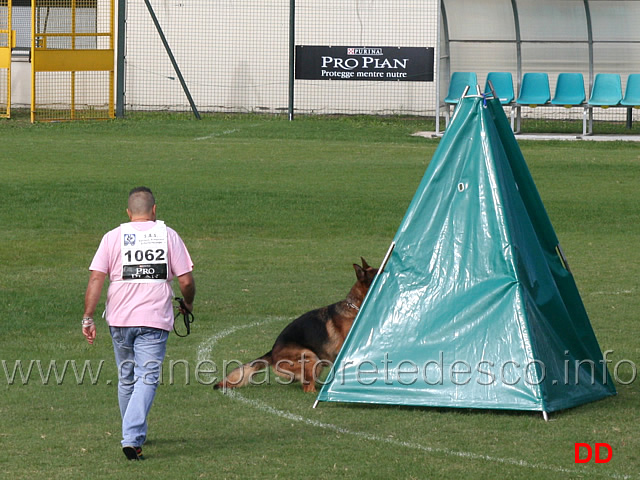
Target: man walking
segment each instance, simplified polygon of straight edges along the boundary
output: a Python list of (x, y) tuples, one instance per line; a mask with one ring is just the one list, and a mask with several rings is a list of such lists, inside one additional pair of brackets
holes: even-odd
[(118, 397), (122, 421), (122, 449), (129, 460), (142, 460), (142, 446), (147, 436), (147, 416), (153, 402), (166, 350), (166, 343), (174, 322), (171, 280), (177, 277), (186, 308), (191, 312), (195, 295), (195, 283), (192, 273), (193, 265), (188, 251), (179, 235), (156, 218), (155, 198), (148, 187), (137, 187), (129, 193), (127, 213), (131, 222), (125, 223), (105, 234), (90, 266), (90, 276), (85, 296), (85, 308), (81, 331), (91, 345), (97, 336), (93, 317), (100, 298), (105, 279), (109, 277), (105, 314), (112, 338), (119, 378)]

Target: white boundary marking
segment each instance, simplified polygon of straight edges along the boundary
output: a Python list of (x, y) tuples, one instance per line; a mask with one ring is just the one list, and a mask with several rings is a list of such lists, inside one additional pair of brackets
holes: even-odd
[(202, 137), (198, 137), (194, 138), (195, 141), (199, 141), (206, 140), (213, 138), (231, 134), (236, 132), (239, 130), (237, 129), (231, 129), (220, 132), (214, 132), (208, 135)]
[(634, 294), (633, 290), (622, 290), (620, 291), (609, 292), (603, 291), (599, 291), (591, 292), (590, 295), (603, 295), (610, 296), (625, 295)]
[[(635, 478), (631, 476), (612, 474), (601, 472), (587, 472), (580, 470), (553, 466), (537, 463), (533, 463), (523, 460), (497, 457), (470, 452), (458, 451), (445, 448), (427, 446), (417, 443), (404, 441), (372, 434), (366, 432), (352, 431), (339, 426), (314, 420), (291, 412), (277, 409), (262, 401), (246, 398), (236, 390), (228, 389), (222, 394), (228, 398), (233, 399), (258, 410), (292, 421), (303, 423), (311, 426), (378, 443), (382, 443), (404, 448), (472, 460), (479, 460), (493, 463), (516, 466), (536, 470), (545, 470), (553, 473), (594, 477), (602, 477), (625, 480)], [(267, 319), (246, 324), (231, 327), (212, 336), (198, 346), (197, 351), (198, 361), (208, 360), (212, 349), (218, 341), (240, 330), (256, 327), (280, 320), (285, 320), (285, 317), (272, 317)]]
[[(577, 141), (594, 141), (598, 142), (611, 141), (619, 141), (640, 142), (640, 136), (636, 135), (617, 135), (613, 134), (597, 135), (583, 135), (578, 133), (570, 134), (546, 134), (520, 133), (516, 135), (516, 140), (554, 140)], [(431, 131), (414, 132), (411, 136), (418, 136), (428, 138), (442, 138), (442, 133), (436, 136), (436, 133)]]
[(209, 358), (212, 349), (219, 340), (228, 336), (240, 330), (250, 328), (256, 327), (276, 321), (282, 320), (286, 320), (286, 317), (269, 317), (269, 318), (251, 323), (249, 324), (234, 326), (224, 330), (214, 335), (198, 346), (197, 351), (197, 358), (198, 362), (206, 360), (212, 360)]
[[(208, 135), (200, 137), (196, 137), (192, 140), (196, 141), (200, 141), (207, 140), (238, 132), (241, 130), (237, 128), (229, 129), (219, 132), (213, 132)], [(254, 124), (247, 125), (243, 128), (253, 127), (261, 126), (261, 123), (256, 123)]]

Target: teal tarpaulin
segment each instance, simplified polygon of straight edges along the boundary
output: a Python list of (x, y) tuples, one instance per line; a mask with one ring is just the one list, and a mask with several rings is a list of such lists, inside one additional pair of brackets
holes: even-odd
[(374, 282), (354, 324), (317, 399), (327, 401), (448, 407), (527, 410), (549, 412), (571, 407), (615, 394), (615, 389), (575, 283), (532, 178), (499, 101), (476, 96), (462, 98), (394, 238), (386, 266)]

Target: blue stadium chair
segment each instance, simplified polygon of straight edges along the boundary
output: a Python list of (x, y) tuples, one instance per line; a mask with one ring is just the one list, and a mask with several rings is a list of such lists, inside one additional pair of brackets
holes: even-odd
[(587, 115), (588, 107), (585, 105), (586, 97), (584, 85), (584, 76), (580, 73), (560, 73), (557, 79), (554, 97), (551, 101), (551, 105), (560, 105), (566, 108), (571, 108), (577, 106), (583, 106), (583, 135), (587, 134)]
[(628, 77), (624, 96), (620, 104), (620, 105), (629, 107), (640, 108), (640, 74), (630, 74)]
[(517, 126), (515, 130), (516, 133), (520, 131), (521, 117), (521, 106), (527, 106), (534, 108), (539, 105), (548, 105), (551, 97), (548, 76), (546, 73), (530, 72), (523, 75), (519, 95), (516, 101), (517, 119)]
[(510, 105), (514, 100), (514, 90), (512, 76), (510, 72), (492, 72), (488, 73), (485, 85), (485, 93), (491, 93), (490, 82), (493, 88), (502, 105)]
[(533, 107), (546, 104), (550, 101), (550, 91), (548, 75), (545, 73), (534, 73), (530, 72), (524, 74), (522, 78), (522, 83), (520, 89), (520, 93), (516, 102), (518, 104)]
[(444, 100), (445, 108), (445, 126), (448, 126), (450, 115), (451, 115), (450, 108), (451, 105), (456, 105), (468, 87), (475, 88), (477, 84), (477, 77), (475, 72), (453, 72), (449, 85), (448, 92)]
[(512, 75), (510, 72), (489, 72), (486, 79), (484, 92), (485, 94), (494, 93), (504, 107), (506, 105), (511, 105), (511, 126), (513, 131), (514, 125), (514, 111), (513, 104), (515, 96), (514, 91)]
[(593, 134), (593, 107), (598, 107), (605, 108), (619, 106), (622, 99), (622, 94), (621, 79), (619, 74), (605, 73), (598, 73), (595, 77), (587, 107), (588, 111), (588, 126), (583, 122), (583, 134)]
[(467, 86), (471, 87), (475, 87), (477, 83), (477, 77), (475, 72), (454, 72), (452, 75), (447, 95), (444, 100), (444, 103), (449, 104), (457, 104), (464, 92)]
[(623, 96), (622, 94), (621, 79), (619, 74), (605, 73), (598, 73), (595, 77), (590, 97), (588, 103), (592, 106), (599, 106), (605, 108), (612, 106), (617, 106), (621, 101)]
[(584, 84), (584, 79), (582, 73), (561, 73), (558, 75), (554, 97), (551, 101), (551, 105), (561, 105), (569, 108), (575, 106), (584, 105), (586, 98)]

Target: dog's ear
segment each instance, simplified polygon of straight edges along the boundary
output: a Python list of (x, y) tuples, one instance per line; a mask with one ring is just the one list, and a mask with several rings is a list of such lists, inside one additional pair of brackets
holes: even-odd
[(365, 269), (371, 268), (370, 267), (366, 261), (362, 256), (361, 258), (362, 264), (362, 268)]
[(366, 276), (365, 271), (362, 267), (356, 264), (353, 264), (354, 269), (356, 273), (358, 280), (362, 281), (364, 280)]

